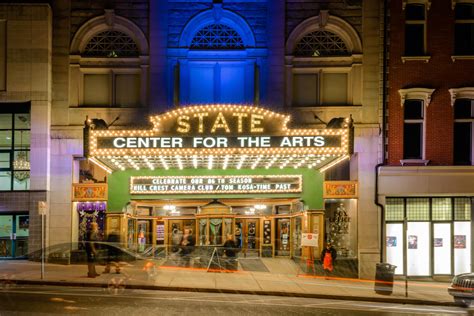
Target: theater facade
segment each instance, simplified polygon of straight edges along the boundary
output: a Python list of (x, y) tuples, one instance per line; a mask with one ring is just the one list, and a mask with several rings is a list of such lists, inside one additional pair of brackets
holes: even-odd
[[(149, 126), (138, 129), (104, 129), (97, 121), (87, 120), (84, 129), (84, 154), (88, 162), (107, 174), (106, 183), (73, 183), (73, 208), (77, 209), (77, 239), (82, 240), (89, 221), (99, 222), (102, 234), (118, 233), (128, 248), (142, 253), (161, 246), (167, 249), (174, 245), (176, 235), (187, 229), (194, 235), (198, 246), (221, 246), (230, 233), (246, 255), (302, 257), (304, 249), (302, 242), (303, 233), (312, 233), (318, 245), (311, 248), (318, 258), (323, 243), (331, 238), (326, 232), (323, 172), (350, 158), (353, 151), (353, 131), (351, 118), (340, 119), (337, 128), (316, 129), (292, 127), (290, 116), (255, 106), (229, 105), (200, 105), (180, 108), (149, 118)], [(357, 181), (344, 183), (328, 182), (325, 194), (334, 197), (356, 197)]]

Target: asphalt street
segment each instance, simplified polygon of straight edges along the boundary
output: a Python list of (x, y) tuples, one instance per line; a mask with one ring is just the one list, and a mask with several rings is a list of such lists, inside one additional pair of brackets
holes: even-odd
[(465, 308), (421, 305), (409, 305), (306, 298), (208, 293), (134, 290), (125, 290), (119, 286), (111, 289), (50, 286), (27, 286), (15, 285), (0, 290), (0, 315), (38, 315), (42, 314), (69, 315), (73, 314), (82, 315), (160, 315), (356, 315), (469, 315)]

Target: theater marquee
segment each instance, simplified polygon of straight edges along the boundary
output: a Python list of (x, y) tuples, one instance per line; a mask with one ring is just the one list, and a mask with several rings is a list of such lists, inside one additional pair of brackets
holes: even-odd
[(215, 167), (239, 166), (240, 159), (244, 159), (240, 166), (245, 168), (258, 163), (253, 167), (278, 167), (305, 166), (312, 167), (329, 163), (352, 152), (352, 135), (349, 120), (345, 120), (341, 128), (324, 129), (292, 128), (288, 127), (290, 116), (253, 106), (231, 105), (186, 106), (151, 118), (152, 128), (142, 130), (118, 130), (86, 128), (86, 155), (104, 164), (106, 168), (116, 169), (139, 168), (170, 167), (185, 168), (205, 165)]

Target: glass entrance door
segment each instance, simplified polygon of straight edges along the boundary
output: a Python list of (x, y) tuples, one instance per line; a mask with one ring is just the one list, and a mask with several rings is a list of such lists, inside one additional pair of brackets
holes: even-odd
[(26, 255), (28, 250), (29, 222), (29, 215), (0, 215), (0, 258), (5, 258), (20, 257)]
[(277, 218), (276, 221), (276, 236), (275, 240), (276, 244), (275, 254), (278, 256), (290, 256), (290, 218)]
[(259, 219), (254, 219), (241, 218), (236, 220), (235, 237), (237, 243), (242, 249), (242, 253), (246, 256), (252, 255), (258, 256), (260, 243), (259, 242)]

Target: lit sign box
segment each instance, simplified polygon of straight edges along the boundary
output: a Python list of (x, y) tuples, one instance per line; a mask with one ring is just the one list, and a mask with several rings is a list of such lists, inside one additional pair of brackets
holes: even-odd
[(130, 194), (192, 194), (243, 193), (298, 193), (302, 191), (302, 175), (264, 175), (250, 175), (246, 176), (172, 176), (168, 177), (160, 176), (152, 176), (130, 177)]
[(88, 137), (90, 156), (126, 156), (157, 155), (230, 154), (319, 154), (344, 155), (351, 152), (350, 137), (351, 131), (346, 120), (341, 128), (325, 129), (291, 129), (287, 125), (291, 117), (258, 107), (237, 105), (206, 105), (184, 107), (159, 115), (150, 118), (153, 127), (149, 129), (137, 130), (91, 130)]

